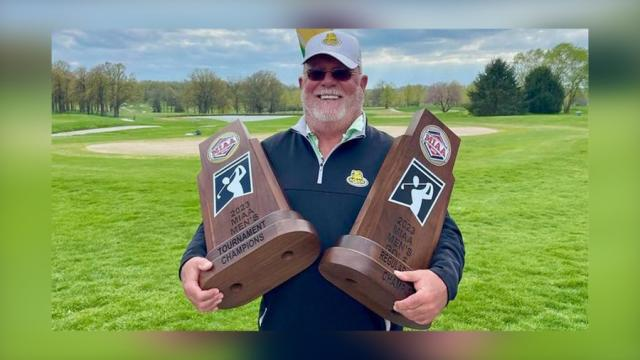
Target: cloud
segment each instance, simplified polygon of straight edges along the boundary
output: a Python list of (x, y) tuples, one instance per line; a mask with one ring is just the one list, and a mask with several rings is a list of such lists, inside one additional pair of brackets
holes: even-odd
[(526, 30), (497, 30), (459, 31), (455, 30), (421, 33), (419, 38), (415, 33), (404, 37), (388, 36), (386, 41), (379, 38), (377, 43), (386, 45), (363, 52), (363, 63), (373, 66), (405, 66), (458, 65), (483, 64), (497, 57), (510, 61), (517, 53), (536, 48), (550, 48), (562, 42), (568, 41), (584, 45), (587, 41), (587, 35), (586, 30), (573, 30), (569, 31), (541, 29)]
[[(296, 84), (301, 58), (295, 29), (250, 29), (242, 30), (220, 29), (126, 29), (85, 31), (71, 29), (55, 32), (52, 37), (52, 56), (54, 60), (63, 60), (88, 67), (107, 61), (124, 63), (129, 71), (134, 72), (139, 79), (184, 81), (195, 68), (207, 67), (223, 78), (240, 78), (261, 70), (271, 70), (287, 84)], [(363, 50), (364, 70), (374, 75), (411, 81), (406, 69), (410, 69), (415, 72), (447, 74), (462, 82), (474, 77), (487, 62), (497, 57), (510, 61), (516, 53), (536, 48), (550, 48), (562, 42), (569, 42), (585, 48), (588, 43), (588, 32), (584, 29), (533, 29), (419, 30), (345, 29), (359, 37)]]

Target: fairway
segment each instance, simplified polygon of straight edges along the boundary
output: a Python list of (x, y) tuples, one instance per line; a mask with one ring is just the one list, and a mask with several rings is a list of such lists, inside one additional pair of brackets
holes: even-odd
[[(53, 330), (257, 330), (258, 300), (238, 308), (207, 314), (198, 313), (183, 295), (178, 273), (180, 257), (200, 221), (200, 207), (195, 179), (200, 167), (198, 156), (109, 154), (90, 151), (87, 146), (104, 143), (172, 139), (196, 139), (184, 135), (197, 129), (202, 130), (201, 141), (228, 124), (223, 121), (199, 118), (180, 118), (166, 114), (139, 114), (134, 123), (112, 118), (75, 114), (53, 115), (52, 132), (129, 125), (146, 125), (159, 127), (52, 138), (52, 259), (51, 317)], [(588, 110), (581, 107), (582, 117), (574, 114), (473, 117), (460, 107), (450, 113), (434, 113), (450, 127), (481, 127), (495, 129), (499, 132), (478, 136), (463, 137), (454, 172), (456, 179), (449, 210), (462, 232), (466, 249), (466, 264), (457, 297), (433, 323), (432, 330), (574, 330), (587, 328), (588, 276), (588, 172), (587, 168)], [(400, 110), (366, 109), (370, 123), (379, 126), (407, 126), (413, 113)], [(298, 119), (297, 115), (274, 120), (248, 122), (246, 126), (252, 134), (274, 133), (292, 126)]]

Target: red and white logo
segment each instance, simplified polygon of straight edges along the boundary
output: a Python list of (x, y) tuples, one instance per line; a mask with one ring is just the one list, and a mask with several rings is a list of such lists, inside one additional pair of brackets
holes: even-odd
[(433, 125), (427, 125), (422, 131), (420, 137), (420, 144), (423, 154), (430, 163), (439, 166), (445, 165), (449, 160), (451, 152), (451, 148), (449, 140), (445, 132), (437, 126)]
[(216, 163), (221, 162), (227, 159), (234, 153), (238, 146), (239, 142), (239, 136), (232, 132), (228, 132), (221, 135), (214, 140), (209, 147), (207, 154), (208, 158), (211, 162)]

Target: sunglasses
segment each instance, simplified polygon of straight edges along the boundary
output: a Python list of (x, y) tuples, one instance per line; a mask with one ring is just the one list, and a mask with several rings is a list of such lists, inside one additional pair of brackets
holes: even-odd
[(313, 81), (322, 81), (325, 77), (326, 73), (330, 72), (333, 78), (338, 81), (346, 81), (350, 79), (353, 73), (353, 71), (349, 69), (345, 68), (336, 68), (329, 71), (318, 69), (308, 69), (306, 72), (308, 78)]

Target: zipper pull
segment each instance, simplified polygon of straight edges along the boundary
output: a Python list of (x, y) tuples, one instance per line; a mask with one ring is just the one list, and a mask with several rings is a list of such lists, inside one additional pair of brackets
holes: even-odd
[(319, 166), (318, 176), (317, 180), (317, 184), (322, 184), (323, 175), (324, 159), (320, 161)]

